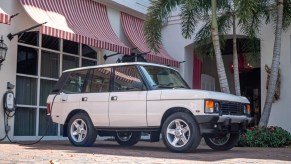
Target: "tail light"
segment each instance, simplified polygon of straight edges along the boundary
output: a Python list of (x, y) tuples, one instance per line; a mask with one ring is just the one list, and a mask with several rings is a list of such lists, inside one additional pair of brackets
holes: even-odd
[(49, 103), (47, 103), (47, 115), (51, 115), (51, 104)]

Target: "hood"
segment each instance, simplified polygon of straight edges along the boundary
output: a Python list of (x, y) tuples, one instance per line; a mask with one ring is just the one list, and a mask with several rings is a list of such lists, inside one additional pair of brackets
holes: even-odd
[(201, 90), (175, 89), (170, 89), (166, 90), (162, 90), (161, 97), (162, 100), (180, 100), (178, 99), (185, 100), (202, 99), (206, 99), (221, 100), (234, 102), (249, 103), (248, 99), (244, 97), (235, 95), (218, 92), (209, 91)]

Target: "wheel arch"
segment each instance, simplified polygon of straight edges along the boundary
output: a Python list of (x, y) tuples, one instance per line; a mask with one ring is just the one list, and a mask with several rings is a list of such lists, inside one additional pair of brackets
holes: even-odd
[(194, 119), (196, 121), (197, 123), (197, 121), (193, 113), (188, 109), (184, 107), (172, 107), (165, 111), (162, 117), (160, 124), (160, 129), (159, 129), (160, 131), (162, 127), (165, 120), (171, 115), (175, 113), (181, 112), (190, 114)]
[(73, 116), (78, 113), (84, 113), (88, 115), (90, 117), (89, 115), (85, 110), (81, 109), (75, 109), (71, 111), (68, 115), (64, 123), (63, 128), (63, 137), (67, 137), (68, 136), (67, 133), (67, 129), (68, 123)]

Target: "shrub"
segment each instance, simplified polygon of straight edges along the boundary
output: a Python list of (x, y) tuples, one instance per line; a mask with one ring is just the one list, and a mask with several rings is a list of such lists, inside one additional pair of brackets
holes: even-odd
[(256, 126), (248, 129), (246, 133), (241, 134), (239, 141), (239, 145), (241, 145), (247, 147), (280, 147), (291, 146), (291, 134), (287, 131), (279, 127), (272, 126), (268, 127), (260, 127)]

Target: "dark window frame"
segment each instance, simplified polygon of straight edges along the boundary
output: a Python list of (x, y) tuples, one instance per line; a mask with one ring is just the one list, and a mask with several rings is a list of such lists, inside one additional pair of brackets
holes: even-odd
[[(85, 87), (86, 89), (88, 75), (90, 71), (89, 69), (80, 69), (82, 70), (71, 71), (70, 70), (68, 75), (64, 75), (66, 76), (64, 82), (60, 85), (62, 85), (61, 90), (58, 92), (63, 92), (67, 94), (80, 94), (84, 93)], [(84, 82), (81, 88), (80, 87), (81, 91), (79, 92), (74, 92), (66, 91), (65, 92), (64, 87), (66, 83), (69, 79), (69, 77), (74, 73), (78, 71), (87, 71), (84, 79)], [(66, 73), (65, 71), (63, 74)]]
[[(148, 66), (154, 67), (165, 68), (163, 67), (158, 66), (146, 65), (138, 65), (138, 67), (140, 71), (140, 72), (143, 76), (143, 77), (146, 82), (147, 86), (149, 90), (162, 90), (159, 88), (157, 89), (153, 87), (150, 85), (148, 79), (147, 81), (147, 77), (146, 79), (144, 73), (141, 68), (141, 67)], [(178, 71), (174, 69), (171, 70), (175, 71), (177, 72), (179, 77), (185, 85), (187, 88), (184, 89), (191, 89), (187, 83)], [(171, 69), (172, 68), (169, 68), (167, 69)]]
[[(41, 63), (39, 63), (39, 57), (40, 59), (39, 53), (39, 49), (35, 48), (29, 46), (17, 45), (17, 58), (16, 69), (16, 73), (21, 74), (33, 76), (38, 76), (39, 72), (38, 67)], [(25, 67), (26, 66), (35, 66), (30, 69), (25, 68), (23, 67), (19, 68), (19, 66), (23, 66), (23, 64), (21, 64), (19, 64), (20, 60), (19, 59), (20, 52), (24, 52), (25, 54), (24, 60), (21, 61), (24, 62)], [(32, 59), (30, 55), (35, 55), (36, 59), (35, 61), (33, 60), (31, 60)], [(30, 62), (30, 60), (33, 62), (32, 63), (28, 63)], [(33, 73), (29, 73), (30, 70)], [(31, 51), (34, 50), (35, 52)], [(21, 71), (26, 70), (23, 72)], [(28, 71), (28, 72), (25, 71), (29, 70)], [(29, 68), (31, 67), (27, 67)], [(32, 52), (34, 53), (31, 53)]]

